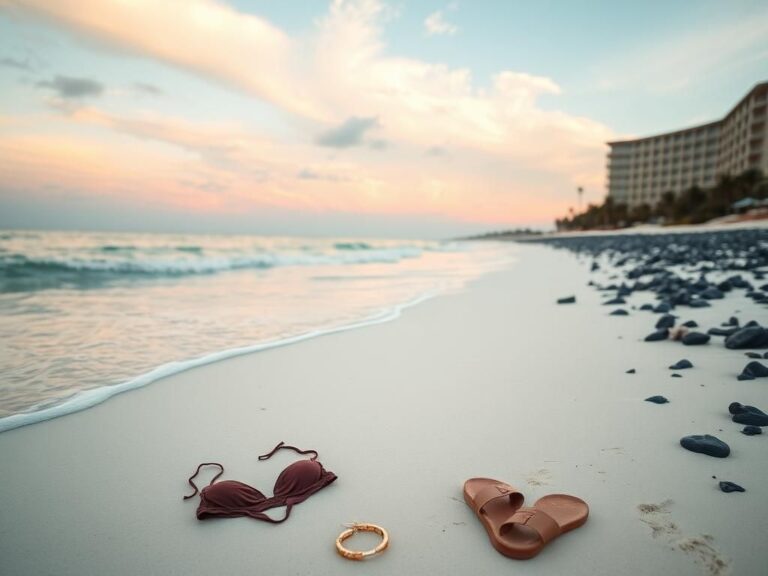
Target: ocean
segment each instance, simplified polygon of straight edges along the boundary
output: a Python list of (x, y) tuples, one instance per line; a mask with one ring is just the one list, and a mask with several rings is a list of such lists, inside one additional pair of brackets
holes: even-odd
[(506, 264), (513, 258), (510, 244), (364, 239), (76, 232), (0, 231), (0, 431), (88, 408), (120, 392), (148, 384), (166, 375), (220, 359), (397, 318), (402, 310), (438, 294), (461, 290), (467, 283)]

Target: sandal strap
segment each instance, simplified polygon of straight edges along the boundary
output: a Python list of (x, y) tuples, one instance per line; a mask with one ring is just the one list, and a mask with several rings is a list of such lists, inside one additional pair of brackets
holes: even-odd
[(545, 512), (537, 508), (521, 507), (514, 512), (507, 520), (502, 527), (502, 529), (513, 524), (520, 524), (532, 529), (537, 533), (544, 544), (554, 539), (562, 533), (560, 525), (549, 515)]
[(477, 511), (482, 512), (483, 508), (491, 501), (501, 498), (508, 498), (511, 505), (516, 510), (521, 506), (524, 500), (524, 496), (515, 488), (507, 484), (501, 483), (497, 483), (485, 487), (478, 491), (473, 500)]

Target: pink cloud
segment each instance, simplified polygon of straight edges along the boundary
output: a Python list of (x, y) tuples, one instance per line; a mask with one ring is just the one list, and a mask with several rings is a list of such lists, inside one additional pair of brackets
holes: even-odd
[[(147, 141), (163, 142), (189, 153), (189, 166), (202, 173), (196, 183), (189, 195), (201, 193), (207, 182), (225, 182), (208, 188), (228, 210), (247, 204), (283, 205), (326, 211), (432, 214), (491, 223), (548, 218), (564, 212), (577, 184), (601, 189), (604, 176), (604, 142), (612, 138), (611, 129), (590, 119), (542, 108), (538, 98), (562, 92), (553, 79), (512, 71), (499, 71), (488, 90), (474, 84), (470, 70), (388, 55), (381, 31), (391, 13), (378, 0), (335, 1), (310, 35), (294, 38), (267, 21), (212, 0), (56, 0), (6, 0), (13, 10), (51, 21), (112, 47), (153, 58), (238, 89), (305, 120), (312, 130), (303, 141), (279, 142), (268, 135), (254, 135), (234, 126), (144, 115), (118, 116), (92, 108), (74, 111), (69, 122), (91, 124)], [(376, 118), (376, 140), (390, 144), (384, 153), (352, 148), (333, 158), (312, 142), (352, 118)], [(303, 179), (296, 176), (306, 167), (332, 177)], [(425, 151), (438, 148), (447, 155), (426, 160)], [(184, 197), (184, 186), (167, 184), (169, 189)], [(493, 165), (491, 175), (482, 166)]]

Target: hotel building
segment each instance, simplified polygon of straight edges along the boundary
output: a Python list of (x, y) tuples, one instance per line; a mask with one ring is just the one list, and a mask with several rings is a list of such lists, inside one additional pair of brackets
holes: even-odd
[(704, 188), (715, 186), (720, 175), (736, 175), (748, 169), (755, 168), (768, 175), (768, 81), (757, 85), (721, 120), (669, 133), (632, 140), (609, 142), (608, 167), (608, 194), (615, 204), (626, 204), (630, 209), (642, 204), (656, 205), (666, 191), (670, 191), (677, 195), (694, 185)]

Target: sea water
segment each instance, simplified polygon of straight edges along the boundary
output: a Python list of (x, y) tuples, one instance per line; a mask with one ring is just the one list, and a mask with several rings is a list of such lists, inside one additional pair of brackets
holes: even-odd
[(443, 292), (460, 290), (469, 281), (504, 265), (511, 258), (509, 246), (487, 243), (277, 237), (20, 231), (0, 231), (0, 431), (89, 407), (122, 391), (147, 384), (163, 376), (233, 355), (291, 343), (306, 338), (393, 319), (406, 307)]

